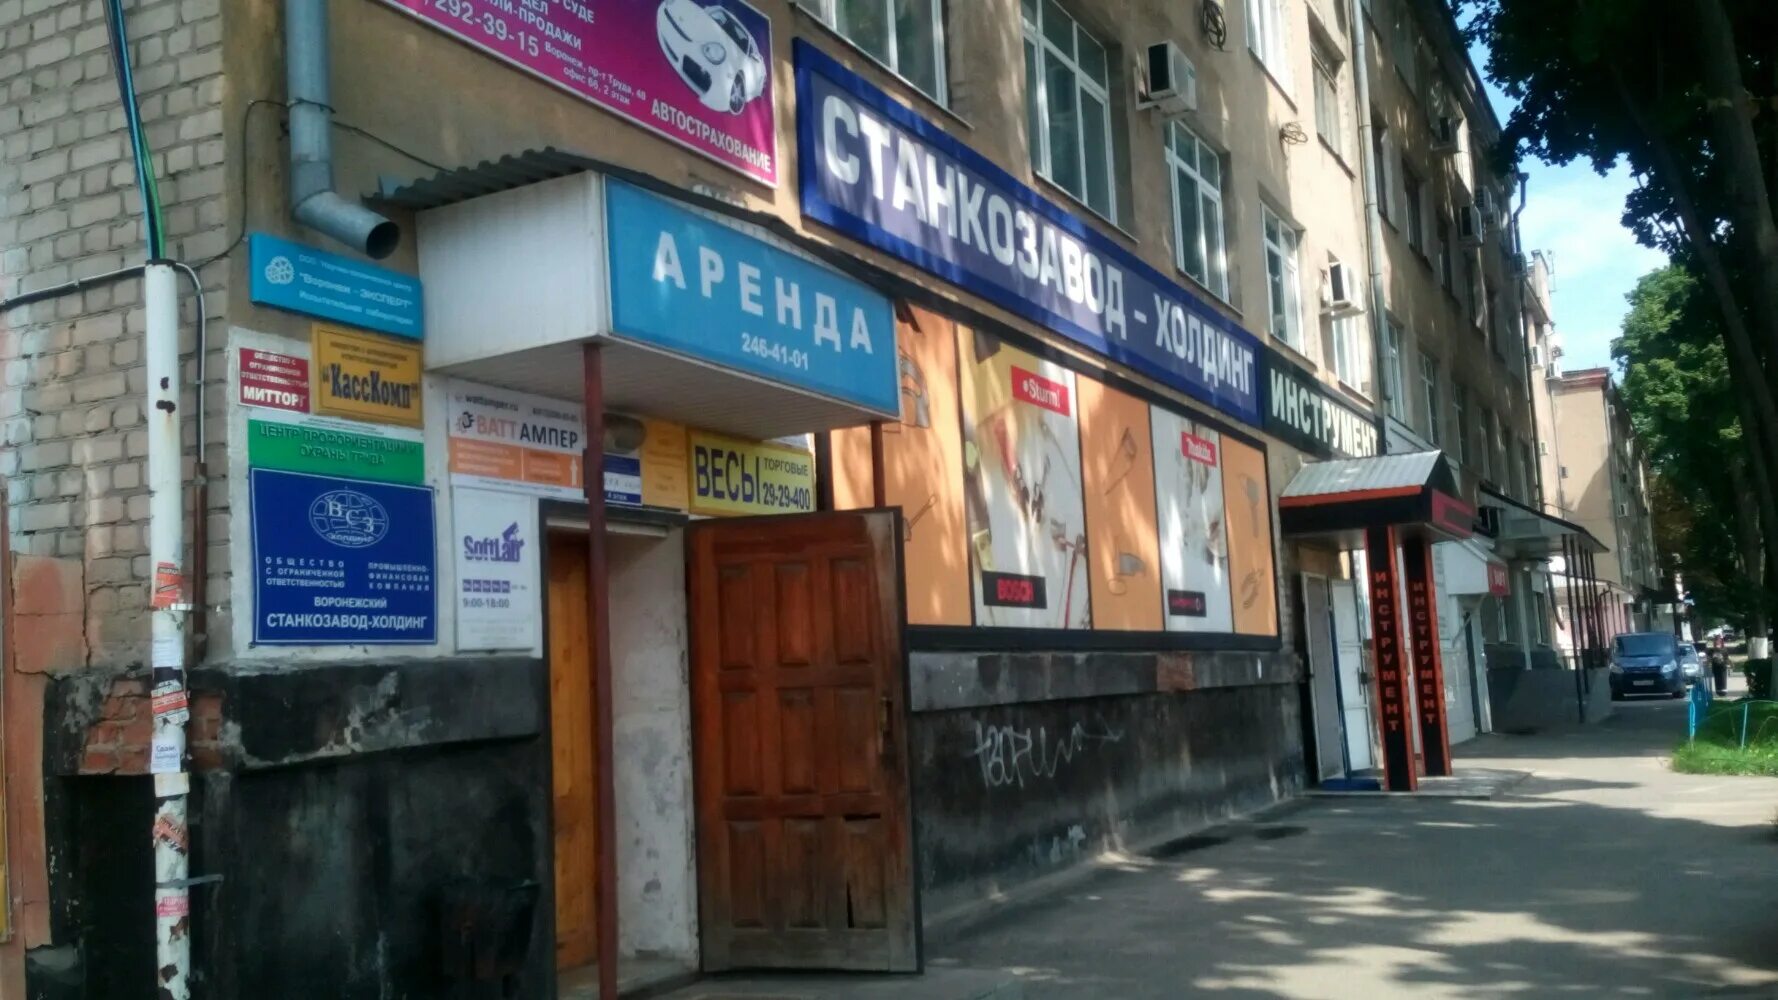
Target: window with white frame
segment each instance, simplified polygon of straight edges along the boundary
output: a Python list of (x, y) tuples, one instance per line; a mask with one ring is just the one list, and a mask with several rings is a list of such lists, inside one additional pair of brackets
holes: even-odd
[(1381, 114), (1373, 109), (1372, 114), (1372, 168), (1376, 179), (1379, 215), (1386, 221), (1393, 221), (1396, 215), (1396, 208), (1393, 197), (1395, 169), (1392, 158), (1393, 152), (1393, 139), (1389, 130), (1383, 123)]
[(1109, 73), (1110, 57), (1106, 48), (1053, 0), (1022, 0), (1023, 41), (1026, 69), (1026, 99), (1032, 160), (1036, 172), (1104, 217), (1115, 222), (1114, 176), (1115, 166), (1111, 129)]
[(885, 67), (940, 104), (948, 102), (944, 44), (944, 0), (797, 0), (798, 4)]
[(1250, 50), (1257, 56), (1274, 78), (1288, 91), (1291, 81), (1288, 48), (1288, 34), (1289, 24), (1285, 10), (1285, 0), (1247, 0), (1247, 37)]
[(1175, 123), (1169, 128), (1166, 154), (1172, 189), (1176, 263), (1180, 270), (1198, 281), (1220, 298), (1227, 299), (1228, 290), (1222, 194), (1223, 165), (1219, 154), (1182, 125)]
[(1321, 45), (1315, 45), (1312, 52), (1314, 114), (1317, 132), (1321, 140), (1338, 156), (1343, 159), (1347, 156), (1343, 105), (1340, 95), (1340, 61), (1322, 50)]
[(1269, 331), (1272, 336), (1299, 351), (1304, 349), (1301, 328), (1301, 305), (1298, 254), (1299, 234), (1290, 224), (1282, 220), (1267, 206), (1262, 205), (1263, 239), (1267, 273)]
[(1429, 355), (1422, 353), (1420, 357), (1420, 371), (1422, 384), (1423, 406), (1423, 429), (1429, 443), (1435, 448), (1440, 447), (1442, 438), (1440, 423), (1441, 400), (1439, 386), (1439, 368), (1437, 360)]
[(1352, 313), (1328, 318), (1328, 322), (1335, 374), (1342, 383), (1363, 395), (1369, 396), (1371, 389), (1371, 365), (1368, 339), (1366, 335), (1367, 317), (1363, 314)]
[(1422, 181), (1404, 161), (1402, 168), (1403, 189), (1404, 193), (1403, 228), (1409, 247), (1427, 257), (1424, 241), (1424, 227), (1423, 204), (1424, 190)]
[(1406, 421), (1405, 402), (1403, 398), (1404, 383), (1402, 361), (1404, 334), (1401, 325), (1392, 318), (1386, 318), (1384, 325), (1385, 339), (1383, 350), (1383, 370), (1386, 410), (1389, 416), (1399, 421)]
[(1469, 429), (1467, 399), (1467, 389), (1462, 385), (1454, 382), (1452, 388), (1452, 406), (1454, 422), (1453, 452), (1459, 466), (1466, 464), (1469, 440)]

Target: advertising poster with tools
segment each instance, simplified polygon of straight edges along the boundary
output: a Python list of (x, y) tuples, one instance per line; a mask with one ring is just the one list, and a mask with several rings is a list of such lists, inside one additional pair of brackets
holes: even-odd
[(964, 483), (974, 575), (977, 624), (985, 626), (1084, 629), (1091, 626), (1077, 403), (1074, 372), (1007, 345), (990, 335), (959, 329), (959, 348), (963, 403)]
[[(897, 342), (901, 419), (884, 425), (885, 501), (902, 509), (907, 618), (910, 625), (969, 626), (973, 621), (963, 479), (963, 451), (960, 427), (955, 324), (950, 319), (916, 306), (909, 306), (909, 318), (898, 323)], [(832, 431), (836, 504), (841, 510), (873, 507), (871, 431), (867, 426)]]
[(1249, 635), (1275, 635), (1278, 629), (1277, 592), (1274, 584), (1272, 531), (1265, 455), (1258, 449), (1224, 435), (1221, 441), (1225, 528), (1229, 541), (1229, 562), (1234, 632)]
[(1151, 411), (1156, 470), (1165, 628), (1169, 631), (1227, 633), (1233, 631), (1230, 585), (1229, 541), (1224, 510), (1221, 434), (1212, 428), (1156, 406)]
[(1081, 375), (1075, 380), (1078, 388), (1094, 629), (1163, 631), (1154, 465), (1148, 404)]

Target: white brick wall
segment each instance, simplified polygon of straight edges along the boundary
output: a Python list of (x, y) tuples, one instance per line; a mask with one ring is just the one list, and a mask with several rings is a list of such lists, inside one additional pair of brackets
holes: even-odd
[[(143, 661), (147, 644), (146, 578), (142, 334), (139, 282), (132, 280), (0, 314), (0, 472), (10, 508), (14, 550), (81, 560), (86, 591), (88, 660), (93, 667), (118, 668)], [(0, 298), (140, 263), (145, 257), (139, 199), (99, 0), (0, 0)], [(220, 0), (135, 0), (126, 6), (140, 105), (158, 177), (169, 256), (194, 263), (227, 247), (239, 222), (227, 203), (223, 136), (222, 17)], [(213, 330), (226, 307), (226, 266), (218, 262), (203, 272)], [(227, 595), (225, 533), (212, 535), (210, 594)], [(194, 307), (188, 299), (182, 307), (182, 346), (192, 371)], [(225, 476), (223, 447), (212, 448), (213, 476)], [(221, 350), (214, 350), (209, 371), (226, 372)], [(226, 507), (226, 495), (213, 489), (212, 508)]]

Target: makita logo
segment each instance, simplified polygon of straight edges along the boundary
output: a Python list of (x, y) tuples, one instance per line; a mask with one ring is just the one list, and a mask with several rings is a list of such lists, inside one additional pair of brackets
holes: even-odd
[(477, 538), (467, 535), (463, 537), (464, 558), (468, 561), (519, 563), (525, 542), (519, 535), (519, 525), (515, 522), (507, 527), (498, 537)]
[(411, 383), (400, 383), (384, 381), (380, 372), (373, 369), (368, 376), (359, 376), (346, 373), (338, 363), (329, 364), (327, 371), (331, 395), (336, 398), (402, 409), (413, 409), (415, 386)]
[(259, 386), (243, 384), (241, 388), (242, 402), (285, 407), (296, 407), (304, 405), (306, 401), (304, 394)]

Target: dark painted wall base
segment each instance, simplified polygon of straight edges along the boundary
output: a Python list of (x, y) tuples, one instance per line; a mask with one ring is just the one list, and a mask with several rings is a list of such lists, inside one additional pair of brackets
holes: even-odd
[[(1050, 697), (995, 703), (989, 692), (1008, 690), (1001, 669), (1010, 658), (987, 655), (976, 670), (955, 660), (915, 665), (915, 705), (946, 701), (967, 706), (921, 712), (913, 718), (916, 832), (923, 914), (930, 923), (997, 892), (1080, 863), (1106, 849), (1148, 845), (1272, 803), (1300, 792), (1305, 774), (1295, 670), (1288, 662), (1242, 654), (1199, 655), (1197, 663), (1160, 662), (1153, 655), (1110, 663), (1095, 655), (1098, 673), (1085, 673), (1074, 655), (1019, 655), (1025, 698), (1044, 688)], [(940, 690), (920, 688), (946, 672), (951, 678)], [(1168, 691), (1168, 680), (1191, 680)]]
[[(270, 998), (355, 997), (554, 996), (547, 673), (540, 660), (483, 660), (297, 666), (273, 673), (194, 676), (194, 689), (222, 693), (227, 744), (224, 768), (198, 775), (189, 809), (193, 875), (220, 875), (222, 881), (193, 891), (195, 995)], [(97, 702), (75, 679), (50, 701), (47, 794), (55, 947), (33, 955), (28, 972), (33, 997), (154, 997), (150, 831), (153, 805), (148, 777), (75, 777), (78, 741)]]

